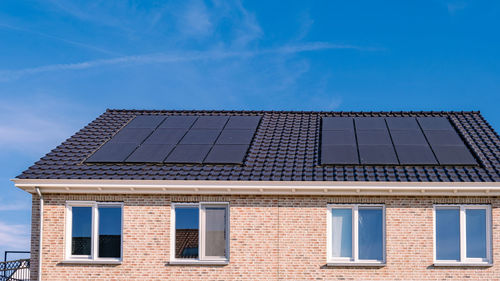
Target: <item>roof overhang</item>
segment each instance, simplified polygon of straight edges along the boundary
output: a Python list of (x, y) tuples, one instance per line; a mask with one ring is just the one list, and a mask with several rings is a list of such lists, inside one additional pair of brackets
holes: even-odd
[(251, 195), (361, 195), (384, 196), (500, 196), (500, 182), (480, 182), (476, 183), (452, 182), (366, 182), (312, 181), (212, 181), (190, 180), (90, 180), (68, 179), (12, 179), (16, 187), (35, 194), (37, 187), (43, 193), (92, 194), (178, 194)]

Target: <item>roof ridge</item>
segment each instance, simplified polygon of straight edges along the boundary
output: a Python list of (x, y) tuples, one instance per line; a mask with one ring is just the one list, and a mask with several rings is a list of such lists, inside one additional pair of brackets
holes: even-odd
[(314, 110), (249, 110), (227, 109), (130, 109), (108, 108), (105, 112), (154, 112), (158, 113), (165, 112), (203, 112), (207, 113), (212, 112), (237, 113), (239, 112), (246, 113), (312, 113), (319, 114), (323, 113), (344, 114), (413, 114), (481, 114), (480, 110), (459, 111), (451, 110), (452, 111), (440, 110), (408, 110), (410, 111), (402, 110), (376, 111), (344, 111), (346, 110), (338, 111)]

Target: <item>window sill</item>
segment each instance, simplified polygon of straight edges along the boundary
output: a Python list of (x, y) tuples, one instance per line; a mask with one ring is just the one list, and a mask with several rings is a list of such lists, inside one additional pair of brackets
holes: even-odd
[(384, 262), (329, 262), (328, 261), (327, 266), (332, 267), (342, 267), (346, 266), (359, 267), (382, 267), (386, 266), (386, 263)]
[(229, 264), (229, 260), (222, 260), (212, 261), (190, 260), (173, 260), (168, 263), (171, 265), (227, 265)]
[(435, 267), (490, 267), (494, 265), (491, 263), (486, 263), (462, 262), (463, 263), (456, 262), (436, 262), (432, 265)]
[(103, 264), (118, 265), (122, 263), (122, 261), (120, 260), (80, 260), (72, 259), (74, 260), (69, 259), (71, 260), (64, 260), (60, 263), (67, 264)]

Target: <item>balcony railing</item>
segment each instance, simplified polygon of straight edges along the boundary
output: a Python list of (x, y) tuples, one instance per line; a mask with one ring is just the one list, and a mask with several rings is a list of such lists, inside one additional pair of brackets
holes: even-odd
[(18, 260), (0, 262), (0, 281), (30, 281), (30, 259), (20, 259)]

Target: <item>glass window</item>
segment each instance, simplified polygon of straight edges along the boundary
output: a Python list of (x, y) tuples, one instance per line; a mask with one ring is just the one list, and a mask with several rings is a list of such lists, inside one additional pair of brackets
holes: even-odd
[(440, 260), (460, 260), (460, 211), (457, 207), (456, 209), (436, 209), (436, 258)]
[(66, 259), (70, 260), (75, 259), (93, 260), (102, 259), (111, 259), (116, 260), (121, 258), (122, 222), (122, 203), (103, 203), (84, 201), (68, 201), (66, 205), (68, 214), (68, 223), (67, 230)]
[(467, 263), (491, 263), (491, 248), (489, 236), (491, 232), (490, 219), (490, 207), (487, 205), (439, 205), (435, 207), (435, 259), (437, 263), (442, 262)]
[(73, 207), (72, 214), (72, 232), (71, 255), (91, 255), (91, 251), (92, 217), (92, 207)]
[(352, 209), (332, 209), (332, 257), (345, 257), (352, 258)]
[(227, 203), (174, 203), (175, 235), (175, 255), (172, 260), (178, 260), (207, 261), (226, 261), (228, 254), (228, 207)]
[(194, 259), (198, 258), (199, 252), (199, 236), (199, 208), (192, 208), (180, 207), (176, 209), (175, 217), (176, 215), (175, 222), (176, 226), (175, 234), (176, 239), (175, 248), (176, 258), (184, 258)]
[(359, 259), (374, 260), (383, 260), (383, 216), (381, 207), (377, 209), (365, 208), (360, 207), (358, 212), (359, 252)]
[(330, 205), (329, 222), (330, 247), (329, 260), (330, 263), (384, 263), (385, 242), (384, 209), (382, 205)]
[(122, 222), (121, 215), (121, 208), (118, 206), (101, 206), (98, 208), (99, 222), (99, 257), (106, 258), (119, 258), (121, 255), (121, 226)]

